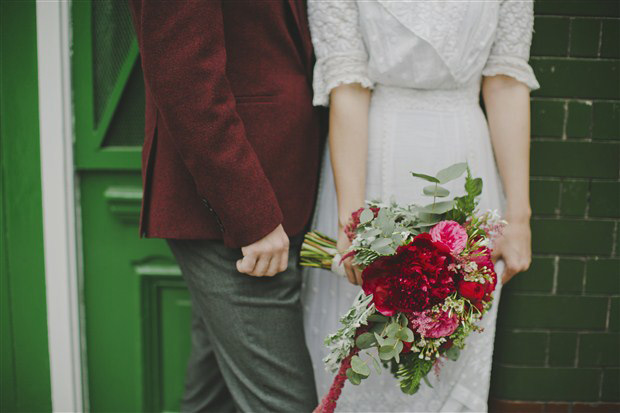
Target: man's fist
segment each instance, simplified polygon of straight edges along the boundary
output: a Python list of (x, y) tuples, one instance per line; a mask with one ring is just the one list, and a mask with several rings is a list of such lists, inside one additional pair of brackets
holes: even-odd
[(241, 248), (244, 258), (237, 261), (237, 271), (253, 276), (273, 276), (278, 273), (286, 270), (288, 265), (289, 240), (282, 226), (280, 224), (275, 230), (261, 239), (247, 246)]

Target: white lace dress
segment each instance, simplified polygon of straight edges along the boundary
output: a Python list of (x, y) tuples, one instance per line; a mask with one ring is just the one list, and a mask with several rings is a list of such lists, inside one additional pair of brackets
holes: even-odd
[[(315, 105), (328, 105), (330, 91), (337, 85), (356, 82), (373, 89), (369, 117), (369, 145), (367, 183), (367, 199), (380, 198), (386, 200), (393, 196), (400, 202), (428, 203), (429, 199), (421, 196), (424, 183), (413, 179), (409, 171), (433, 174), (443, 167), (467, 160), (475, 177), (483, 177), (484, 185), (480, 208), (504, 210), (504, 195), (494, 158), (486, 120), (479, 105), (481, 76), (508, 75), (535, 89), (538, 85), (528, 61), (533, 21), (532, 3), (525, 1), (315, 1), (309, 0), (309, 18), (317, 59), (314, 82)], [(430, 375), (431, 388), (424, 384), (415, 396), (404, 395), (391, 375), (386, 370), (380, 375), (374, 373), (358, 387), (347, 383), (338, 404), (338, 411), (406, 412), (486, 412), (496, 318), (501, 289), (498, 284), (493, 309), (482, 319), (483, 333), (473, 334), (457, 362), (446, 361), (438, 376)], [(305, 325), (308, 344), (313, 360), (319, 398), (325, 394), (334, 376), (323, 368), (322, 359), (327, 354), (323, 344), (325, 336), (339, 327), (339, 318), (350, 305), (359, 288), (332, 274), (321, 270), (310, 270), (305, 273), (304, 291)], [(335, 237), (337, 225), (336, 199), (329, 159), (326, 155), (314, 227)], [(453, 194), (462, 194), (463, 180), (457, 180), (447, 186)], [(504, 265), (500, 260), (496, 269), (500, 275)]]

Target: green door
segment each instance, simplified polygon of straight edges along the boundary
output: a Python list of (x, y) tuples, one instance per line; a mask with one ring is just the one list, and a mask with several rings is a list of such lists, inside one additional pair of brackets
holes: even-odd
[(75, 1), (72, 6), (73, 44), (72, 64), (76, 135), (75, 162), (78, 173), (80, 217), (83, 255), (84, 322), (86, 341), (86, 357), (90, 408), (94, 411), (177, 411), (182, 390), (185, 367), (189, 346), (190, 301), (179, 271), (164, 241), (138, 239), (138, 222), (141, 198), (140, 157), (144, 123), (144, 90), (136, 42), (126, 1), (106, 1), (84, 2)]

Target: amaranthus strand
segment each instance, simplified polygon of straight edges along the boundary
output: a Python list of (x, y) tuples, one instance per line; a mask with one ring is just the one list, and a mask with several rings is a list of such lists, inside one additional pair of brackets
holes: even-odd
[(313, 412), (314, 413), (333, 413), (335, 410), (337, 402), (347, 379), (346, 372), (351, 366), (351, 358), (359, 352), (359, 348), (354, 347), (349, 354), (349, 355), (342, 360), (340, 367), (336, 375), (328, 393), (327, 394)]

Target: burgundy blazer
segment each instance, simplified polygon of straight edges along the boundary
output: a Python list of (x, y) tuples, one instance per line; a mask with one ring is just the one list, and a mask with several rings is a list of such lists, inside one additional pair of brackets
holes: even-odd
[(304, 231), (313, 210), (317, 182), (322, 131), (320, 112), (312, 106), (311, 78), (313, 54), (304, 0), (243, 1), (217, 0), (185, 1), (129, 0), (139, 45), (146, 90), (146, 133), (142, 159), (143, 197), (140, 221), (140, 235), (148, 237), (183, 239), (223, 239), (228, 247), (241, 247), (255, 242), (282, 224), (290, 236)]

